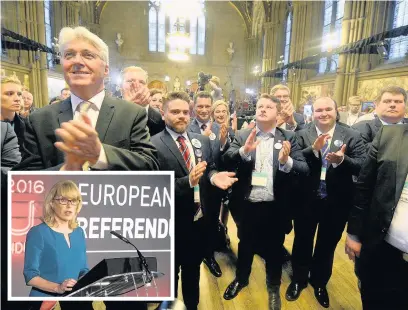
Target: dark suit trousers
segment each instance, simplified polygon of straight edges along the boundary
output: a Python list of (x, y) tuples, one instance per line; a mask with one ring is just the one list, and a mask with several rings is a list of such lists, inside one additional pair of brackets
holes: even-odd
[(221, 198), (224, 193), (217, 188), (212, 191), (211, 194), (213, 199), (211, 199), (211, 205), (205, 209), (206, 233), (207, 238), (206, 249), (203, 257), (209, 258), (213, 256), (216, 249), (217, 243), (219, 237), (218, 233), (218, 229), (219, 219), (221, 207)]
[[(327, 199), (317, 198), (309, 202), (303, 208), (299, 208), (295, 216), (294, 225), (295, 236), (292, 253), (293, 276), (293, 280), (302, 284), (307, 284), (309, 271), (311, 272), (310, 283), (315, 287), (325, 287), (331, 277), (335, 250), (344, 230), (347, 220), (348, 212), (344, 210), (339, 206), (332, 206)], [(316, 242), (313, 250), (315, 234), (318, 226)]]
[(200, 266), (204, 256), (205, 234), (205, 226), (206, 224), (204, 218), (202, 218), (192, 224), (192, 228), (190, 232), (176, 233), (175, 270), (176, 277), (175, 282), (175, 295), (178, 296), (178, 291), (179, 271), (181, 274), (182, 288), (184, 303), (188, 310), (197, 308), (199, 301)]
[(244, 283), (248, 283), (254, 256), (257, 253), (265, 259), (266, 276), (268, 284), (273, 285), (280, 285), (282, 272), (282, 248), (285, 235), (285, 231), (282, 225), (282, 219), (278, 207), (275, 202), (267, 202), (253, 203), (246, 200), (243, 204), (243, 213), (240, 231), (240, 240), (238, 246), (238, 255), (236, 275), (239, 282)]
[(374, 309), (378, 310), (383, 309), (404, 310), (408, 309), (408, 262), (403, 260), (401, 251), (384, 241), (381, 244), (369, 249), (363, 245), (360, 258), (359, 274), (362, 286), (361, 291), (362, 301), (364, 310), (369, 310)]

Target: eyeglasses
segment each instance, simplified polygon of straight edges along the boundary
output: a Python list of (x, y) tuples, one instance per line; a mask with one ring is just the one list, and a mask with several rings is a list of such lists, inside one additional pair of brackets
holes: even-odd
[(64, 197), (59, 197), (61, 198), (54, 198), (54, 200), (58, 201), (61, 205), (65, 205), (64, 206), (68, 204), (68, 203), (73, 206), (78, 206), (78, 205), (80, 202), (80, 200), (76, 199), (68, 199)]
[[(99, 58), (103, 60), (99, 55), (88, 50), (84, 50), (79, 52), (81, 58), (85, 61), (92, 61), (96, 59), (97, 58)], [(77, 51), (66, 51), (63, 56), (64, 59), (69, 61), (75, 59), (78, 53)]]

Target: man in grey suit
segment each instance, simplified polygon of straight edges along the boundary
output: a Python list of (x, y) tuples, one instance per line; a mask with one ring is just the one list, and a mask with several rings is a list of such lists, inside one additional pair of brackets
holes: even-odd
[(396, 126), (383, 126), (377, 134), (373, 142), (356, 184), (355, 203), (348, 224), (346, 246), (346, 252), (353, 261), (358, 256), (360, 261), (359, 272), (361, 283), (361, 296), (364, 309), (408, 309), (408, 227), (407, 223), (408, 209), (408, 123)]
[[(224, 125), (221, 126), (211, 120), (211, 115), (213, 98), (209, 92), (202, 91), (197, 93), (194, 99), (194, 110), (196, 118), (192, 120), (187, 131), (203, 135), (209, 137), (211, 145), (213, 159), (218, 169), (221, 169), (221, 156), (229, 146), (229, 142), (227, 141), (228, 131), (227, 127)], [(212, 188), (211, 190), (212, 194), (208, 195), (207, 210), (207, 234), (209, 242), (207, 244), (207, 249), (203, 260), (209, 269), (210, 272), (216, 277), (221, 277), (222, 273), (221, 269), (214, 257), (215, 247), (216, 242), (220, 211), (221, 204), (221, 200), (224, 194), (222, 191), (217, 188)]]
[(71, 28), (66, 27), (61, 30), (59, 41), (65, 80), (70, 87), (71, 93), (70, 97), (60, 102), (36, 111), (28, 117), (25, 145), (29, 153), (17, 169), (24, 170), (40, 170), (45, 169), (60, 170), (86, 170), (90, 168), (98, 170), (158, 170), (158, 162), (156, 156), (156, 151), (149, 140), (149, 135), (146, 125), (147, 118), (145, 109), (129, 102), (105, 96), (104, 79), (109, 75), (108, 52), (108, 47), (101, 39), (83, 27)]
[[(123, 100), (115, 99), (105, 95), (104, 80), (109, 74), (109, 58), (107, 45), (98, 37), (83, 27), (71, 28), (66, 27), (61, 30), (59, 38), (61, 61), (65, 79), (71, 90), (71, 96), (63, 101), (45, 107), (32, 113), (27, 120), (27, 128), (25, 143), (28, 153), (23, 162), (14, 169), (27, 170), (86, 170), (90, 168), (98, 170), (159, 170), (156, 150), (150, 142), (150, 137), (146, 124), (147, 120), (146, 110), (139, 106)], [(146, 303), (124, 302), (105, 302), (106, 309), (147, 309)], [(64, 302), (63, 309), (92, 309), (92, 303)]]

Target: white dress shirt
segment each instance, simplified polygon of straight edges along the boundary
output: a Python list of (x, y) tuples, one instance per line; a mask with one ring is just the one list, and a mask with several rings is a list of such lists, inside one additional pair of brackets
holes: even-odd
[(392, 219), (391, 224), (387, 233), (385, 239), (388, 243), (397, 248), (403, 252), (408, 253), (408, 226), (407, 222), (408, 216), (408, 174), (404, 184), (403, 190), (400, 197)]
[[(105, 97), (105, 90), (103, 90), (97, 94), (93, 97), (86, 101), (93, 103), (92, 104), (87, 112), (87, 114), (91, 120), (93, 128), (95, 128), (99, 114), (103, 101)], [(80, 113), (80, 109), (79, 105), (86, 100), (84, 100), (78, 97), (73, 93), (71, 91), (71, 103), (73, 115), (73, 119), (79, 119)], [(102, 170), (106, 170), (108, 167), (108, 162), (103, 146), (102, 146), (100, 154), (98, 159), (96, 163), (90, 167), (95, 169)]]
[[(261, 132), (257, 126), (256, 129), (256, 133), (257, 139), (261, 139), (261, 143), (256, 148), (255, 172), (267, 173), (267, 181), (266, 186), (253, 186), (248, 199), (253, 202), (274, 201), (273, 182), (273, 166), (274, 152), (280, 150), (275, 150), (275, 138), (276, 128), (274, 128), (268, 132)], [(279, 170), (288, 173), (293, 168), (293, 159), (289, 156), (285, 165), (279, 165)], [(242, 159), (246, 161), (251, 161), (251, 154), (244, 154), (244, 147), (242, 146), (239, 150)], [(267, 137), (270, 133), (274, 136)], [(284, 141), (280, 141), (281, 145)]]

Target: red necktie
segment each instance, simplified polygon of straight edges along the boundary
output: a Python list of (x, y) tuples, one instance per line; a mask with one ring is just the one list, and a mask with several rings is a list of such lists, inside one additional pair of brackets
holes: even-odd
[(191, 158), (190, 154), (189, 149), (185, 141), (185, 137), (184, 136), (180, 136), (176, 139), (179, 143), (179, 149), (182, 155), (186, 165), (188, 171), (191, 171), (192, 167)]
[[(188, 147), (185, 141), (187, 139), (183, 136), (179, 136), (177, 139), (177, 140), (179, 143), (179, 149), (185, 162), (188, 171), (191, 171), (193, 167), (191, 160), (190, 152)], [(202, 215), (199, 215), (199, 214), (201, 207), (200, 203), (195, 203), (195, 208), (196, 206), (194, 221), (198, 220)]]

